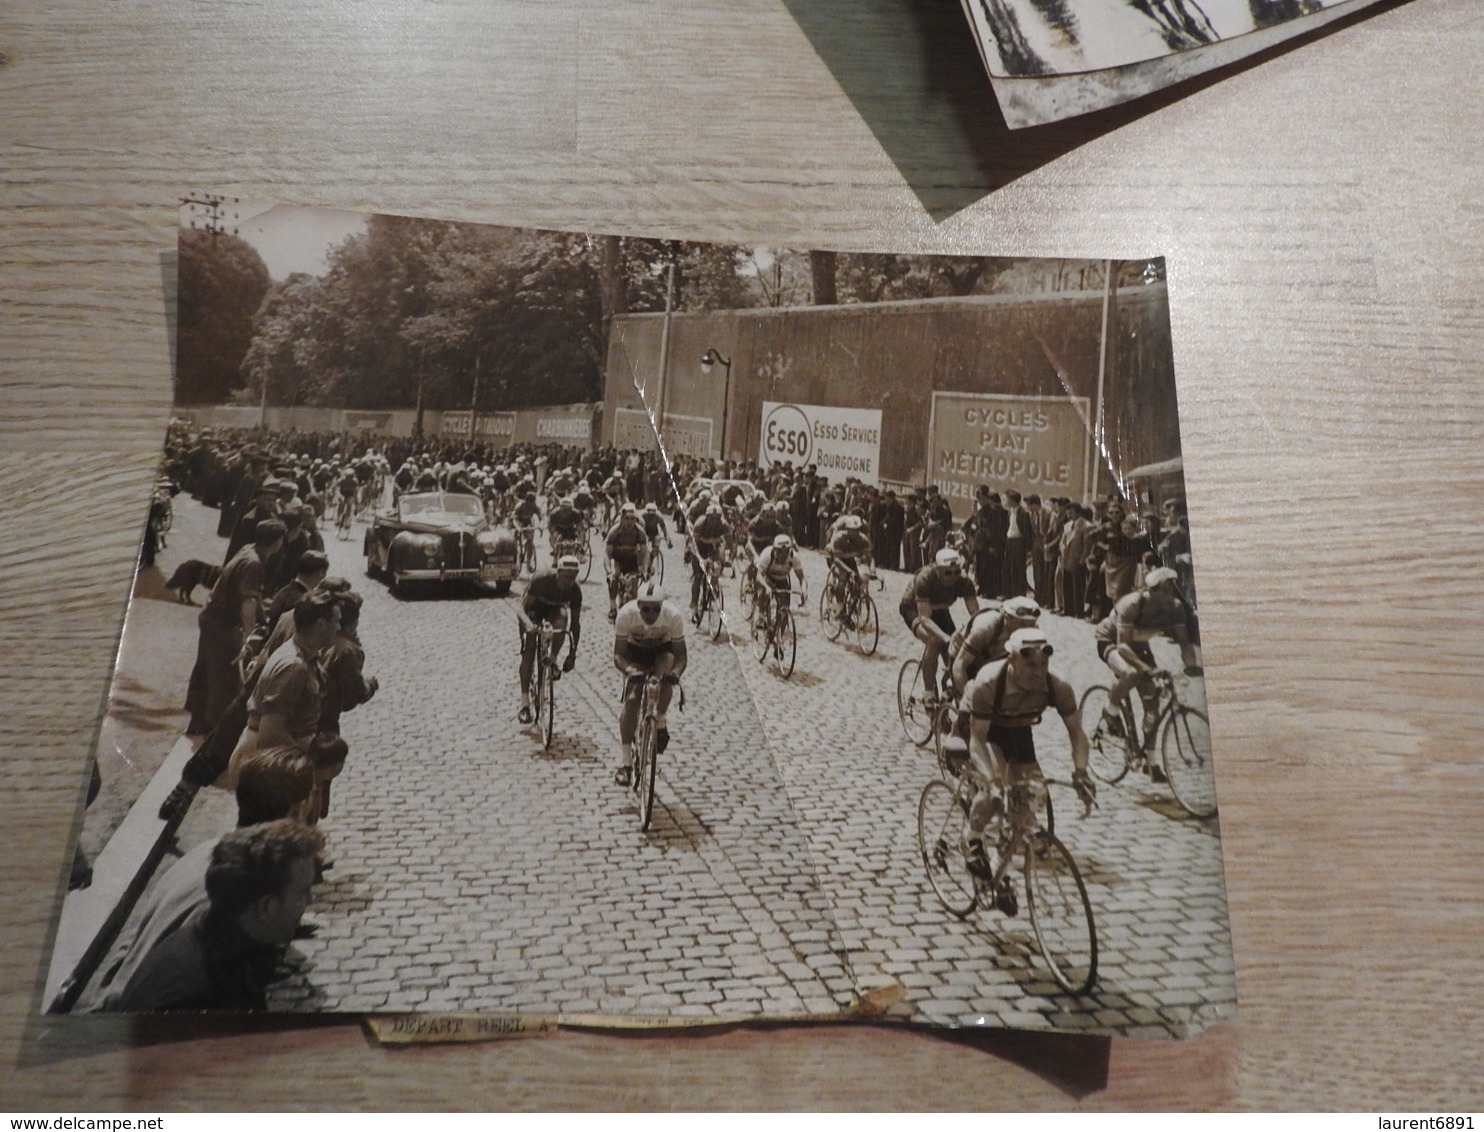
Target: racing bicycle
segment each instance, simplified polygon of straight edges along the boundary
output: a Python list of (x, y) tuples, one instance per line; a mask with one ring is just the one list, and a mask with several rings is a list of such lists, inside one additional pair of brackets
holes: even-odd
[(663, 583), (665, 571), (665, 560), (661, 551), (660, 540), (656, 537), (649, 539), (650, 555), (649, 560), (651, 578), (657, 582)]
[[(636, 793), (639, 809), (641, 831), (648, 831), (652, 820), (657, 772), (658, 736), (657, 720), (660, 689), (667, 678), (679, 688), (679, 677), (661, 677), (653, 674), (645, 676), (631, 676), (629, 680), (643, 680), (639, 717), (630, 766), (629, 787)], [(683, 707), (684, 699), (683, 690), (680, 690), (679, 703)]]
[(537, 568), (535, 525), (517, 525), (514, 529), (516, 545), (518, 572), (534, 574)]
[[(1091, 904), (1075, 858), (1038, 817), (1046, 785), (1037, 777), (1012, 784), (1007, 791), (986, 781), (971, 762), (965, 762), (962, 773), (951, 783), (937, 778), (926, 785), (919, 799), (917, 835), (920, 855), (929, 883), (947, 911), (963, 920), (980, 907), (994, 907), (1009, 918), (1019, 914), (1013, 874), (1020, 874), (1036, 944), (1058, 985), (1073, 995), (1085, 994), (1096, 982), (1098, 961), (1097, 931)], [(988, 868), (971, 866), (969, 810), (982, 786), (988, 788), (988, 813), (980, 835)]]
[(725, 602), (720, 580), (723, 564), (719, 553), (703, 560), (704, 574), (697, 606), (693, 613), (693, 624), (714, 641), (719, 641), (725, 632)]
[(1094, 724), (1089, 736), (1089, 760), (1092, 773), (1107, 784), (1118, 784), (1131, 769), (1152, 770), (1151, 760), (1157, 750), (1163, 775), (1177, 803), (1192, 816), (1204, 819), (1216, 815), (1217, 808), (1208, 716), (1184, 700), (1173, 674), (1159, 668), (1148, 673), (1159, 697), (1156, 717), (1144, 737), (1144, 748), (1137, 743), (1133, 705), (1138, 698), (1136, 689), (1131, 689), (1114, 724), (1106, 715), (1110, 688), (1096, 684), (1084, 693), (1079, 706), (1084, 727)]
[(873, 655), (879, 641), (880, 627), (877, 609), (869, 591), (868, 581), (876, 581), (878, 590), (884, 587), (884, 582), (873, 574), (864, 580), (855, 570), (846, 571), (832, 568), (829, 579), (821, 591), (820, 615), (827, 637), (832, 641), (837, 640), (843, 632), (852, 631), (862, 652), (868, 656)]
[(584, 528), (578, 535), (570, 539), (557, 538), (552, 548), (552, 557), (553, 567), (564, 555), (572, 555), (578, 558), (580, 563), (579, 582), (586, 582), (590, 576), (593, 558), (588, 530)]
[(951, 702), (951, 696), (945, 684), (950, 670), (945, 656), (939, 660), (939, 690), (932, 696), (928, 696), (923, 681), (921, 655), (904, 661), (899, 671), (897, 683), (897, 704), (900, 723), (907, 739), (917, 747), (926, 747), (944, 724), (944, 717)]
[(757, 591), (758, 601), (751, 619), (751, 632), (755, 656), (759, 663), (765, 663), (771, 655), (785, 680), (792, 675), (796, 663), (797, 635), (794, 606), (795, 600), (802, 608), (806, 595), (801, 591), (797, 592), (774, 585), (770, 582), (760, 580)]
[(529, 690), (533, 719), (542, 734), (543, 748), (550, 749), (554, 734), (555, 684), (560, 678), (560, 664), (557, 657), (559, 639), (565, 636), (565, 632), (553, 628), (549, 621), (543, 619), (537, 627), (537, 649)]
[(341, 493), (338, 500), (335, 521), (335, 525), (338, 538), (342, 540), (349, 539), (354, 515), (354, 500), (352, 496)]

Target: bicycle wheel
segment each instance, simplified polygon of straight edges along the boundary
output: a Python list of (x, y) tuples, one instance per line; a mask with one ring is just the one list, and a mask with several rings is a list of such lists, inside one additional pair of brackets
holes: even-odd
[(750, 621), (753, 617), (755, 608), (756, 583), (755, 579), (744, 570), (739, 585), (739, 595), (743, 613)]
[(544, 691), (543, 695), (544, 701), (543, 709), (537, 717), (542, 729), (543, 745), (544, 749), (550, 749), (554, 734), (554, 724), (555, 684), (551, 677), (554, 672), (554, 666), (550, 659), (542, 662)]
[(978, 893), (975, 878), (968, 868), (965, 853), (968, 830), (967, 810), (957, 788), (935, 779), (925, 787), (919, 801), (917, 820), (917, 835), (920, 854), (930, 885), (946, 909), (961, 920), (972, 913), (977, 905)]
[(725, 631), (725, 618), (724, 595), (718, 582), (710, 584), (709, 591), (704, 598), (706, 605), (703, 627), (709, 634), (713, 641), (721, 641)]
[(819, 592), (819, 623), (825, 627), (825, 635), (833, 641), (840, 639), (840, 633), (844, 628), (844, 622), (840, 618), (840, 592), (832, 585), (825, 585)]
[(1044, 831), (1036, 831), (1026, 849), (1025, 880), (1031, 923), (1039, 947), (1057, 983), (1072, 995), (1087, 993), (1096, 980), (1098, 956), (1096, 932), (1092, 910), (1085, 886), (1073, 857), (1057, 838)]
[(935, 712), (930, 710), (924, 701), (920, 657), (904, 661), (899, 673), (897, 684), (897, 703), (900, 721), (906, 738), (917, 747), (924, 747), (932, 740)]
[(1217, 812), (1214, 775), (1212, 767), (1209, 725), (1206, 715), (1197, 709), (1178, 704), (1169, 714), (1161, 730), (1160, 752), (1168, 784), (1178, 803), (1191, 815), (1200, 818), (1209, 818)]
[(781, 609), (775, 633), (775, 651), (781, 676), (786, 679), (790, 677), (795, 668), (797, 640), (795, 621), (791, 610)]
[(635, 777), (635, 788), (638, 794), (641, 830), (646, 831), (650, 828), (653, 811), (657, 770), (656, 753), (656, 729), (653, 717), (649, 716), (644, 720), (636, 749), (637, 758), (639, 763)]
[(1110, 688), (1095, 684), (1084, 693), (1080, 703), (1080, 717), (1084, 731), (1089, 737), (1089, 768), (1096, 778), (1110, 785), (1120, 782), (1129, 770), (1128, 748), (1126, 741), (1109, 733), (1103, 714), (1107, 706)]
[(867, 656), (873, 655), (878, 645), (880, 632), (879, 619), (874, 601), (869, 594), (863, 590), (858, 596), (854, 612), (855, 631), (860, 649)]
[(544, 711), (546, 695), (545, 678), (546, 674), (545, 667), (538, 653), (531, 681), (531, 717), (533, 722), (540, 723), (544, 717)]
[(663, 554), (657, 546), (656, 546), (650, 560), (651, 575), (655, 581), (663, 583), (665, 570), (665, 560)]
[(760, 663), (765, 662), (772, 648), (771, 629), (772, 624), (771, 620), (757, 617), (753, 617), (750, 624), (750, 628), (755, 659)]
[(587, 582), (591, 574), (593, 557), (590, 540), (584, 537), (579, 554), (581, 562), (581, 569), (579, 577), (579, 582)]

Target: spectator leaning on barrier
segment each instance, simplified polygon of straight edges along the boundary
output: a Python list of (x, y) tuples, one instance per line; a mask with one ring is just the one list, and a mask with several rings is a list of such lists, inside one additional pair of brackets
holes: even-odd
[(262, 612), (262, 598), (267, 564), (282, 545), (286, 527), (276, 519), (259, 522), (252, 545), (244, 547), (229, 562), (198, 619), (199, 628), (198, 655), (191, 675), (185, 707), (191, 714), (186, 734), (207, 734), (220, 722), (241, 686), (236, 663), (246, 640), (258, 625)]
[(84, 999), (78, 1010), (142, 1012), (189, 1011), (260, 1011), (266, 1009), (266, 993), (287, 944), (291, 942), (308, 905), (323, 839), (318, 832), (294, 820), (280, 820), (233, 830), (181, 859), (136, 913), (138, 929), (111, 964), (97, 993)]

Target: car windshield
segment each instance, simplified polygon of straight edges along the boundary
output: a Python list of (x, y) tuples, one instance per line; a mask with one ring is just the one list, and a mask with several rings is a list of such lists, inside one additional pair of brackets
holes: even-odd
[(702, 481), (715, 496), (729, 501), (735, 498), (744, 503), (757, 493), (758, 489), (750, 481), (742, 480), (722, 480)]
[(407, 519), (421, 515), (442, 514), (475, 517), (483, 516), (483, 502), (477, 496), (458, 494), (427, 493), (403, 495), (399, 501), (401, 517)]

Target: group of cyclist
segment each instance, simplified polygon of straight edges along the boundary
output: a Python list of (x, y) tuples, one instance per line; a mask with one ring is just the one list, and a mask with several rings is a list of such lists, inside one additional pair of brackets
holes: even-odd
[[(603, 542), (609, 590), (609, 619), (614, 622), (613, 666), (624, 676), (623, 706), (618, 723), (621, 759), (613, 774), (616, 782), (627, 787), (631, 780), (641, 694), (645, 681), (652, 676), (660, 680), (655, 719), (657, 752), (665, 750), (669, 741), (667, 714), (674, 688), (687, 666), (684, 619), (666, 597), (659, 581), (650, 575), (660, 537), (673, 546), (664, 524), (652, 504), (642, 512), (632, 503), (623, 503)], [(535, 572), (526, 585), (517, 611), (521, 648), (519, 674), (521, 705), (518, 718), (524, 725), (533, 722), (531, 687), (541, 627), (550, 627), (553, 658), (565, 647), (566, 655), (553, 679), (573, 670), (581, 634), (582, 588), (578, 578), (582, 563), (577, 553), (555, 554), (552, 567)], [(547, 520), (559, 526), (561, 538), (586, 539), (586, 521), (559, 515), (571, 502), (563, 501)]]

